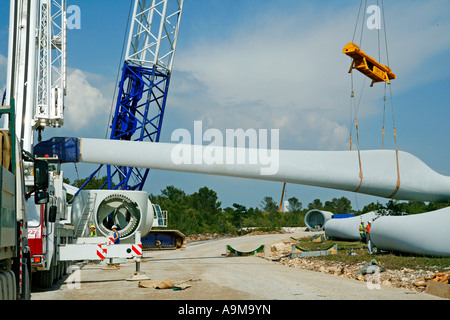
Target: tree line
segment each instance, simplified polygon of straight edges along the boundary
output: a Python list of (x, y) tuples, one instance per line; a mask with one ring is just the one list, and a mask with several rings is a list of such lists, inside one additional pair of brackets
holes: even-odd
[(450, 201), (444, 202), (404, 202), (389, 200), (386, 204), (376, 203), (370, 203), (361, 210), (354, 210), (349, 199), (345, 197), (337, 198), (322, 203), (321, 199), (316, 199), (304, 207), (297, 197), (288, 198), (289, 212), (279, 212), (279, 205), (271, 196), (265, 196), (258, 207), (249, 207), (235, 203), (230, 207), (223, 208), (216, 192), (208, 187), (201, 188), (196, 192), (190, 195), (180, 189), (173, 186), (168, 186), (158, 195), (150, 194), (150, 200), (154, 203), (158, 204), (169, 213), (168, 228), (180, 230), (187, 235), (200, 233), (241, 234), (243, 229), (250, 228), (255, 228), (268, 231), (277, 230), (283, 227), (305, 227), (304, 218), (307, 212), (314, 209), (329, 211), (335, 214), (347, 214), (351, 213), (357, 216), (372, 211), (377, 211), (385, 215), (397, 215), (422, 213), (450, 206)]
[[(352, 214), (356, 216), (373, 211), (377, 211), (385, 215), (392, 215), (415, 214), (427, 212), (450, 206), (450, 201), (442, 202), (431, 202), (427, 203), (414, 201), (404, 202), (389, 200), (386, 204), (376, 203), (370, 203), (360, 210), (353, 209), (351, 201), (347, 197), (336, 198), (323, 202), (319, 198), (305, 205), (296, 197), (291, 197), (287, 199), (289, 206), (289, 212), (279, 212), (279, 204), (271, 196), (265, 196), (258, 207), (249, 207), (235, 202), (231, 207), (223, 207), (216, 192), (206, 186), (191, 194), (187, 194), (182, 190), (174, 186), (168, 186), (157, 195), (150, 194), (149, 198), (152, 203), (159, 204), (163, 210), (168, 210), (168, 228), (178, 230), (186, 235), (203, 233), (240, 234), (247, 228), (256, 228), (267, 231), (277, 230), (283, 227), (305, 227), (304, 218), (307, 212), (313, 209), (328, 211), (334, 214)], [(106, 176), (102, 178), (93, 178), (85, 188), (90, 189), (99, 189), (106, 180)], [(88, 178), (75, 180), (72, 184), (68, 179), (64, 182), (80, 188)]]

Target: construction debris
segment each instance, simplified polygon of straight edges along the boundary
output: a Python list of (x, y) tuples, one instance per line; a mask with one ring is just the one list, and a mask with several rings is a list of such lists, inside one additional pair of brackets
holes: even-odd
[(379, 262), (374, 259), (369, 263), (368, 263), (356, 272), (357, 275), (361, 275), (372, 274), (386, 271), (386, 268), (379, 263), (381, 262)]
[[(206, 234), (193, 234), (185, 237), (185, 243), (197, 241), (202, 241), (216, 239), (233, 238), (238, 236), (231, 234), (204, 233)], [(282, 230), (272, 231), (266, 231), (256, 230), (244, 235), (245, 236), (265, 235), (270, 234), (284, 234), (289, 233), (292, 231), (299, 230), (303, 230), (306, 228), (282, 228)]]
[(432, 281), (428, 281), (427, 287), (425, 292), (442, 298), (449, 299), (450, 299), (450, 285), (445, 283)]
[(423, 287), (427, 286), (428, 282), (429, 281), (442, 283), (447, 284), (449, 284), (449, 277), (450, 271), (446, 271), (448, 272), (436, 273), (430, 276), (424, 276), (421, 278), (415, 281), (414, 284), (417, 287)]
[(210, 233), (206, 233), (204, 234), (194, 234), (190, 235), (185, 238), (185, 243), (197, 241), (202, 241), (216, 239), (227, 238), (231, 238), (236, 236), (229, 234), (222, 235), (224, 234)]
[(291, 242), (281, 242), (279, 243), (274, 244), (270, 247), (270, 251), (274, 254), (279, 254), (284, 255), (290, 252), (291, 252), (292, 248)]
[(399, 270), (393, 270), (387, 269), (379, 264), (376, 260), (369, 262), (359, 262), (347, 263), (336, 261), (329, 261), (321, 259), (317, 259), (312, 257), (303, 257), (291, 258), (291, 245), (287, 242), (274, 243), (270, 248), (270, 256), (266, 257), (269, 260), (294, 268), (302, 269), (324, 273), (365, 282), (369, 281), (373, 274), (366, 271), (370, 265), (376, 263), (380, 267), (379, 280), (381, 285), (405, 289), (410, 291), (425, 292), (428, 281), (440, 283), (448, 283), (450, 274), (450, 270), (443, 273), (434, 273), (431, 271), (419, 270), (415, 270), (407, 268), (403, 268)]
[[(373, 275), (368, 273), (366, 274), (358, 273), (366, 264), (365, 262), (345, 263), (334, 261), (328, 261), (312, 258), (297, 258), (293, 259), (285, 258), (280, 258), (279, 263), (290, 267), (320, 272), (351, 279), (368, 282)], [(434, 279), (433, 282), (439, 281), (437, 279), (441, 280), (443, 278), (435, 277), (431, 271), (417, 270), (407, 268), (403, 268), (400, 270), (393, 270), (387, 269), (379, 274), (381, 285), (386, 286), (406, 289), (413, 291), (424, 292), (428, 283), (423, 283), (424, 279)]]
[(144, 288), (163, 289), (184, 290), (190, 287), (191, 287), (190, 282), (193, 282), (200, 281), (200, 279), (190, 279), (179, 281), (173, 282), (173, 281), (169, 279), (165, 279), (164, 281), (139, 281), (138, 286), (139, 287)]

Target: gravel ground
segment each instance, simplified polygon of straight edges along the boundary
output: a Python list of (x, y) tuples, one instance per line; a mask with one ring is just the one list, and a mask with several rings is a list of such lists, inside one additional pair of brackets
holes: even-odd
[(238, 257), (225, 257), (226, 246), (231, 245), (234, 249), (245, 252), (253, 250), (265, 243), (267, 247), (291, 236), (298, 238), (312, 234), (299, 232), (294, 234), (280, 234), (248, 236), (226, 239), (220, 239), (188, 243), (185, 248), (174, 251), (152, 251), (144, 253), (144, 260), (141, 264), (141, 271), (152, 281), (162, 281), (166, 279), (176, 282), (189, 280), (190, 287), (184, 290), (145, 288), (139, 287), (138, 281), (129, 281), (137, 268), (134, 262), (123, 263), (118, 270), (103, 270), (103, 265), (78, 265), (80, 270), (61, 280), (50, 290), (32, 293), (32, 300), (238, 300), (406, 300), (436, 300), (440, 298), (430, 295), (397, 288), (382, 286), (378, 289), (370, 289), (367, 283), (323, 273), (293, 268), (272, 262), (261, 257), (250, 256)]

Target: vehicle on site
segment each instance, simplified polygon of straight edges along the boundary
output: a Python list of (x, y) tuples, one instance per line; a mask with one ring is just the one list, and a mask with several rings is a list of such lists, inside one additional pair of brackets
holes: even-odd
[[(185, 235), (178, 230), (174, 230), (154, 229), (152, 228), (146, 236), (141, 238), (142, 244), (144, 250), (151, 250), (158, 249), (156, 250), (167, 249), (178, 249), (182, 247), (184, 243), (185, 239)], [(154, 211), (153, 228), (167, 228), (168, 224), (168, 213), (166, 210), (162, 210), (160, 206), (156, 204), (153, 204)]]
[[(110, 126), (110, 140), (127, 141), (144, 141), (159, 142), (172, 71), (184, 1), (164, 0), (155, 3), (139, 0), (135, 0), (129, 23), (129, 35), (126, 44), (126, 53), (122, 69), (115, 109)], [(144, 249), (158, 248), (179, 249), (183, 244), (185, 236), (178, 230), (152, 230), (152, 227), (167, 227), (167, 214), (165, 219), (161, 218), (163, 214), (159, 206), (148, 201), (148, 194), (143, 191), (150, 170), (127, 166), (104, 165), (100, 164), (80, 188), (73, 190), (71, 202), (71, 221), (75, 228), (75, 237), (85, 236), (91, 224), (95, 225), (98, 233), (106, 237), (111, 231), (111, 225), (117, 225), (122, 239), (132, 242), (135, 230), (142, 233)], [(41, 157), (48, 155), (58, 158), (60, 163), (77, 162), (79, 158), (76, 139), (67, 139), (53, 138), (35, 146), (34, 154)], [(88, 183), (104, 171), (107, 179), (97, 190), (87, 190)], [(102, 154), (105, 162), (121, 150), (113, 149), (111, 154)], [(64, 154), (59, 153), (61, 144), (71, 151)], [(90, 153), (99, 153), (96, 149)]]
[[(35, 203), (33, 195), (27, 203), (28, 221), (28, 241), (31, 253), (31, 266), (33, 285), (38, 288), (49, 288), (66, 273), (70, 262), (58, 260), (58, 249), (60, 245), (73, 243), (74, 235), (74, 226), (71, 224), (66, 203), (67, 192), (63, 186), (63, 171), (56, 171), (54, 172), (49, 172), (49, 184), (48, 188), (49, 198), (49, 202), (45, 205)], [(40, 161), (50, 161), (45, 158)]]
[[(48, 151), (38, 147), (42, 139), (41, 135), (46, 127), (61, 127), (64, 122), (64, 103), (66, 92), (67, 45), (66, 32), (66, 0), (11, 0), (7, 76), (7, 83), (3, 101), (11, 102), (9, 108), (5, 108), (10, 124), (3, 126), (17, 150), (9, 169), (2, 170), (2, 181), (6, 187), (14, 179), (15, 192), (5, 187), (6, 196), (2, 197), (2, 208), (15, 199), (16, 205), (9, 218), (2, 214), (0, 239), (2, 248), (1, 263), (2, 270), (1, 277), (2, 298), (30, 298), (31, 283), (38, 288), (49, 288), (65, 273), (71, 261), (87, 259), (130, 258), (142, 255), (142, 249), (176, 249), (182, 247), (185, 236), (177, 230), (152, 230), (153, 226), (167, 228), (167, 212), (149, 201), (147, 192), (142, 191), (149, 170), (108, 166), (108, 186), (102, 190), (77, 189), (64, 183), (64, 173), (61, 169), (61, 164), (73, 161), (55, 151), (59, 147), (53, 143)], [(155, 6), (136, 0), (120, 91), (115, 115), (113, 119), (111, 139), (140, 141), (147, 140), (158, 142), (166, 103), (182, 10), (184, 1), (163, 0)], [(123, 248), (108, 249), (112, 224), (118, 225)], [(94, 239), (87, 239), (87, 231), (90, 224), (95, 225), (99, 236)], [(45, 184), (37, 185), (35, 175), (37, 171)], [(11, 217), (15, 214), (16, 225), (13, 233)], [(148, 25), (144, 33), (140, 27), (143, 23)], [(120, 177), (118, 182), (112, 182), (113, 176)], [(71, 202), (66, 201), (69, 194), (73, 196)], [(50, 163), (52, 172), (47, 171)], [(153, 18), (147, 21), (146, 15)]]
[[(64, 99), (66, 90), (66, 0), (11, 0), (10, 5), (10, 19), (6, 89), (2, 100), (10, 104), (1, 108), (3, 125), (2, 140), (3, 151), (1, 172), (2, 196), (0, 200), (2, 207), (0, 223), (0, 299), (29, 299), (31, 295), (31, 282), (40, 288), (48, 288), (65, 273), (71, 261), (139, 257), (143, 254), (139, 235), (148, 233), (152, 226), (153, 209), (145, 192), (105, 190), (104, 199), (92, 204), (101, 205), (103, 217), (97, 227), (105, 229), (101, 236), (87, 240), (78, 231), (90, 222), (88, 218), (94, 210), (88, 205), (77, 207), (67, 202), (67, 195), (73, 188), (63, 183), (64, 175), (60, 165), (66, 160), (58, 157), (51, 151), (40, 156), (35, 153), (35, 131), (39, 143), (43, 130), (49, 126), (58, 127), (63, 124)], [(113, 216), (129, 233), (123, 244), (110, 248), (111, 244), (108, 229), (110, 220), (105, 218)], [(110, 201), (119, 192), (119, 202)], [(48, 171), (49, 162), (53, 167), (52, 172)], [(135, 205), (141, 200), (142, 207)], [(115, 212), (104, 213), (110, 209)], [(136, 215), (133, 220), (131, 213)], [(89, 196), (84, 199), (92, 200)]]
[(49, 38), (47, 34), (39, 32), (38, 21), (44, 21), (38, 17), (43, 16), (45, 12), (39, 10), (39, 4), (43, 10), (50, 2), (23, 1), (10, 1), (10, 19), (6, 86), (1, 109), (2, 145), (1, 188), (0, 251), (0, 299), (27, 299), (31, 298), (32, 258), (32, 253), (28, 236), (28, 212), (29, 204), (40, 206), (44, 210), (50, 210), (49, 198), (48, 163), (33, 156), (32, 148), (34, 135), (32, 129), (40, 131), (45, 123), (34, 117), (38, 103), (44, 98), (44, 88), (48, 94), (45, 99), (52, 97), (47, 104), (55, 109), (58, 104), (58, 94), (62, 91), (56, 87), (51, 88), (46, 81), (48, 74), (42, 72), (49, 65), (42, 62), (50, 56), (43, 54), (44, 42), (37, 39), (49, 39), (47, 48), (52, 45), (57, 48), (58, 37)]
[[(48, 288), (60, 277), (66, 268), (65, 264), (57, 262), (57, 249), (60, 244), (73, 242), (73, 226), (63, 222), (68, 217), (65, 202), (66, 193), (63, 187), (63, 172), (59, 170), (49, 173), (48, 166), (51, 159), (39, 159), (34, 156), (35, 131), (39, 140), (46, 126), (59, 127), (63, 122), (64, 99), (66, 88), (66, 33), (65, 0), (53, 0), (29, 1), (10, 1), (9, 42), (8, 49), (7, 82), (4, 98), (10, 103), (8, 113), (2, 118), (16, 149), (11, 171), (16, 177), (16, 202), (17, 220), (20, 225), (16, 231), (21, 237), (19, 254), (24, 261), (25, 268), (19, 265), (17, 293), (19, 297), (29, 298), (31, 279), (40, 287)], [(9, 233), (2, 232), (1, 239), (5, 239)], [(10, 221), (3, 214), (2, 221)], [(26, 270), (26, 274), (19, 271)]]
[[(27, 200), (32, 196), (37, 205), (46, 207), (50, 196), (46, 190), (48, 186), (48, 166), (47, 162), (33, 158), (30, 154), (22, 150), (15, 133), (14, 100), (11, 100), (11, 105), (0, 107), (0, 116), (9, 118), (9, 130), (1, 130), (1, 154), (0, 177), (1, 191), (0, 200), (1, 208), (0, 231), (0, 300), (30, 299), (31, 295), (31, 253), (27, 235)], [(31, 170), (34, 182), (33, 186), (26, 189), (24, 175), (26, 170)]]

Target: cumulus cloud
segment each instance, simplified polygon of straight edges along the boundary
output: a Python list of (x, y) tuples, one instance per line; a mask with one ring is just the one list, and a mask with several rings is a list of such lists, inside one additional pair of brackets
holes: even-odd
[(98, 87), (93, 85), (92, 82), (96, 80), (97, 75), (91, 75), (78, 69), (74, 69), (69, 72), (67, 81), (68, 85), (65, 107), (65, 126), (75, 131), (79, 131), (85, 129), (90, 126), (99, 126), (103, 129), (106, 127), (111, 105), (111, 100)]
[[(112, 93), (110, 92), (112, 87), (102, 76), (85, 72), (77, 69), (71, 69), (68, 71), (67, 84), (68, 82), (67, 94), (65, 99), (64, 122), (64, 128), (77, 132), (95, 127), (100, 130), (100, 136), (105, 132), (108, 121), (108, 117), (110, 112)], [(0, 54), (0, 104), (6, 85), (7, 58)]]
[[(441, 56), (450, 54), (450, 21), (447, 16), (450, 9), (449, 1), (437, 0), (424, 2), (415, 0), (389, 4), (386, 10), (387, 30), (389, 61), (397, 76), (395, 87), (397, 91), (407, 90), (448, 76), (450, 67)], [(369, 47), (372, 52), (376, 52), (376, 41), (372, 41), (372, 45)], [(385, 54), (385, 47), (383, 43), (382, 54)], [(382, 34), (382, 43), (384, 40), (384, 34)]]
[(3, 94), (6, 87), (6, 82), (7, 64), (7, 58), (2, 55), (0, 55), (0, 104), (3, 97)]
[[(252, 27), (247, 23), (232, 29), (226, 39), (219, 38), (195, 42), (189, 47), (178, 53), (175, 66), (178, 72), (172, 81), (170, 107), (189, 115), (192, 120), (203, 120), (206, 125), (218, 128), (279, 128), (281, 137), (289, 141), (290, 146), (297, 148), (341, 149), (348, 148), (351, 116), (350, 105), (350, 77), (347, 73), (351, 60), (342, 53), (342, 48), (351, 41), (356, 11), (344, 8), (338, 12), (327, 10), (314, 12), (314, 19), (301, 12), (265, 15), (252, 17)], [(444, 12), (435, 9), (432, 4), (420, 2), (407, 6), (403, 3), (390, 7), (389, 28), (388, 40), (391, 64), (395, 63), (395, 70), (402, 80), (395, 89), (406, 90), (433, 77), (426, 67), (432, 57), (450, 48), (450, 38), (444, 35), (450, 31), (448, 19), (444, 19)], [(381, 113), (380, 102), (384, 93), (384, 85), (365, 90), (362, 105), (359, 109), (359, 118), (370, 117)], [(366, 49), (376, 57), (376, 32), (368, 30), (364, 32), (374, 39)], [(361, 93), (362, 77), (355, 76), (355, 91), (357, 95)], [(411, 78), (419, 69), (422, 76), (409, 83), (405, 78)], [(435, 27), (440, 20), (439, 31)]]
[[(313, 32), (302, 29), (301, 17), (292, 16), (276, 17), (261, 17), (253, 29), (238, 30), (226, 41), (217, 41), (193, 47), (182, 55), (177, 56), (179, 68), (206, 88), (199, 92), (200, 98), (195, 105), (179, 105), (190, 109), (212, 126), (233, 128), (240, 127), (279, 129), (282, 138), (288, 139), (293, 147), (311, 148), (342, 149), (348, 139), (348, 129), (342, 122), (348, 123), (348, 112), (344, 113), (349, 107), (349, 79), (346, 72), (350, 62), (340, 53), (347, 40), (343, 34), (329, 35), (330, 30), (345, 30), (345, 19), (331, 16), (312, 27)], [(175, 95), (182, 94), (175, 89)]]

